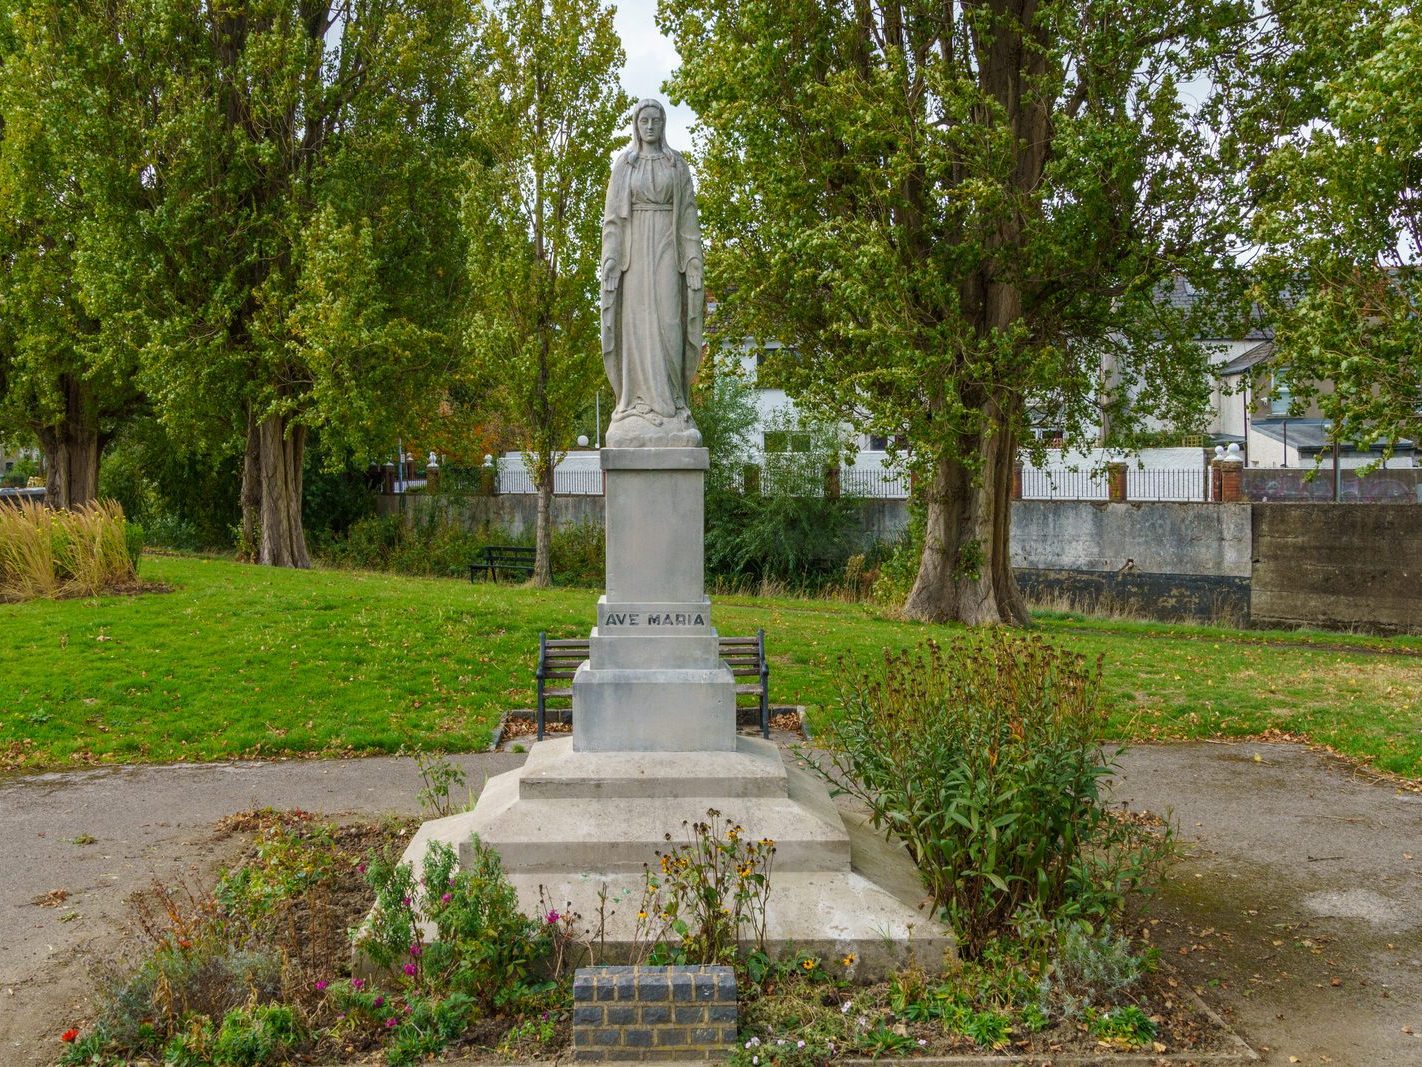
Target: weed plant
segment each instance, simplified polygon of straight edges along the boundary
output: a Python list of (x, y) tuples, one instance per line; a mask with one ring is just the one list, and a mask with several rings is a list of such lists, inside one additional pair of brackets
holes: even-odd
[(916, 650), (886, 654), (878, 668), (842, 664), (843, 712), (830, 731), (831, 753), (818, 767), (834, 786), (868, 804), (875, 826), (904, 841), (936, 906), (956, 930), (964, 956), (976, 959), (992, 940), (1028, 918), (1107, 920), (1117, 915), (1129, 891), (1146, 881), (1168, 852), (1169, 842), (1134, 824), (1111, 817), (1101, 795), (1101, 781), (1113, 772), (1120, 749), (1102, 750), (1107, 721), (1100, 697), (1101, 668), (1036, 636), (996, 633), (956, 636), (945, 649), (930, 641)]
[(635, 943), (649, 952), (653, 963), (741, 964), (739, 946), (743, 939), (754, 944), (753, 952), (763, 957), (765, 945), (765, 916), (775, 844), (771, 839), (748, 840), (742, 826), (723, 817), (717, 809), (708, 809), (706, 820), (683, 824), (688, 840), (674, 846), (671, 833), (665, 836), (670, 848), (657, 852), (658, 870), (647, 870), (644, 898), (639, 912)]
[(57, 512), (27, 500), (16, 504), (0, 506), (0, 598), (21, 600), (62, 595), (93, 595), (135, 581), (143, 533), (127, 523), (121, 508), (109, 500)]

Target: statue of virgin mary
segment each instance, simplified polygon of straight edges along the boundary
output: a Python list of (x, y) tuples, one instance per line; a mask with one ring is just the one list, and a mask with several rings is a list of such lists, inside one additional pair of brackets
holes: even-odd
[(664, 144), (665, 112), (659, 101), (644, 98), (634, 109), (631, 144), (615, 159), (607, 191), (602, 234), (601, 309), (603, 359), (616, 401), (605, 441), (608, 447), (699, 447), (702, 440), (688, 409), (689, 387), (701, 359), (704, 304), (703, 255), (691, 174), (682, 156)]

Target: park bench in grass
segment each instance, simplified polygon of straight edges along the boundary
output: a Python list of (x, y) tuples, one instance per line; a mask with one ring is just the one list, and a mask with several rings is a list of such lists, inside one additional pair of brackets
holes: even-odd
[(469, 568), (470, 582), (474, 581), (478, 573), (482, 572), (489, 580), (496, 580), (500, 573), (516, 574), (525, 579), (532, 577), (535, 563), (535, 549), (531, 547), (517, 546), (491, 545), (482, 547), (475, 562), (470, 563)]
[[(572, 696), (571, 681), (578, 667), (589, 655), (590, 639), (548, 639), (546, 631), (540, 633), (539, 661), (536, 671), (537, 689), (537, 740), (543, 740), (547, 701), (553, 699), (570, 701)], [(762, 737), (769, 737), (768, 664), (765, 653), (764, 629), (759, 629), (754, 636), (719, 637), (719, 654), (737, 679), (736, 696), (753, 696), (757, 698)]]

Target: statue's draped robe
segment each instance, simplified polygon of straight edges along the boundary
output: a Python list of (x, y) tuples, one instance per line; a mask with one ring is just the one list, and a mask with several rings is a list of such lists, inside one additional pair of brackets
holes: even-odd
[(607, 193), (603, 225), (603, 261), (617, 264), (617, 282), (602, 292), (602, 344), (605, 367), (617, 401), (613, 423), (634, 413), (655, 424), (686, 412), (691, 381), (702, 357), (703, 289), (689, 290), (684, 273), (690, 260), (702, 261), (699, 226), (689, 170), (679, 153), (666, 148), (658, 155), (625, 151), (615, 162)]

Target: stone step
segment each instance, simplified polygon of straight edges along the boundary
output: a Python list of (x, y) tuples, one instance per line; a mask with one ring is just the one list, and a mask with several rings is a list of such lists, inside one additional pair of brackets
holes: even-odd
[(731, 798), (788, 796), (786, 770), (775, 743), (761, 738), (737, 737), (735, 751), (640, 753), (574, 751), (572, 737), (546, 740), (533, 746), (520, 779), (520, 798), (530, 800), (680, 797)]

